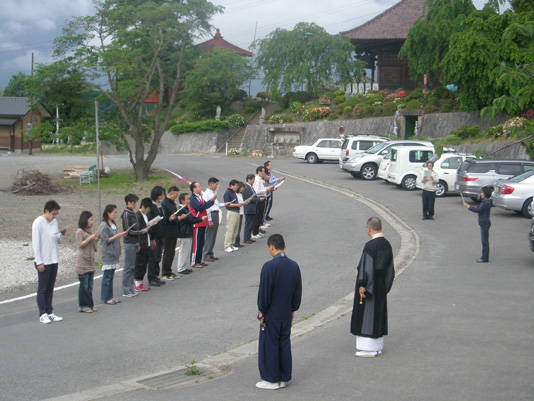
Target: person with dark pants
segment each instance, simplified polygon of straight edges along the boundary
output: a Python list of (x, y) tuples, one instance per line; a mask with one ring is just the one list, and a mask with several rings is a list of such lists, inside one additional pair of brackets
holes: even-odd
[(483, 187), (480, 194), (482, 201), (478, 207), (472, 206), (463, 201), (463, 206), (469, 210), (478, 214), (478, 223), (480, 227), (482, 248), (482, 256), (475, 260), (479, 263), (484, 263), (489, 262), (489, 254), (490, 250), (489, 241), (489, 231), (491, 226), (490, 215), (491, 208), (493, 205), (491, 197), (492, 189), (488, 187)]
[(161, 203), (163, 209), (163, 213), (165, 217), (165, 235), (163, 243), (162, 270), (162, 278), (171, 281), (177, 276), (172, 271), (172, 265), (174, 260), (177, 241), (180, 232), (179, 225), (179, 221), (175, 214), (177, 211), (177, 207), (175, 202), (179, 194), (179, 189), (175, 186), (171, 186), (168, 190), (167, 196), (163, 200)]
[[(265, 169), (271, 174), (269, 180), (269, 184), (274, 186), (276, 184), (280, 182), (285, 180), (285, 177), (281, 177), (279, 178), (275, 177), (273, 173), (272, 172), (272, 162), (267, 160), (264, 164)], [(274, 199), (273, 198), (274, 193), (271, 193), (270, 200), (267, 207), (265, 221), (267, 222), (271, 220), (273, 219), (270, 215), (270, 211), (271, 211)]]
[(218, 232), (220, 215), (220, 203), (216, 198), (217, 194), (216, 192), (220, 181), (216, 177), (211, 177), (208, 181), (208, 187), (202, 195), (203, 201), (208, 201), (215, 196), (215, 199), (211, 207), (207, 209), (208, 219), (208, 225), (206, 229), (203, 250), (204, 253), (203, 258), (204, 261), (212, 262), (220, 259), (214, 255), (214, 248)]
[(149, 221), (147, 215), (152, 207), (152, 200), (149, 198), (145, 198), (141, 200), (141, 205), (136, 214), (140, 230), (147, 229), (147, 232), (143, 234), (139, 237), (139, 245), (137, 251), (134, 274), (135, 291), (146, 291), (150, 290), (151, 286), (144, 286), (143, 282), (147, 269), (151, 244), (150, 234), (148, 232), (149, 227), (148, 225)]
[(265, 209), (265, 199), (267, 195), (267, 191), (271, 190), (273, 186), (265, 186), (265, 166), (260, 166), (256, 168), (256, 174), (253, 185), (252, 185), (255, 192), (258, 196), (263, 198), (263, 200), (257, 203), (256, 212), (256, 216), (255, 220), (252, 234), (254, 234), (252, 238), (257, 239), (261, 238), (262, 234), (260, 227), (262, 225)]
[(290, 337), (291, 333), (291, 325), (294, 318), (294, 312), (300, 308), (302, 292), (302, 284), (300, 270), (298, 264), (286, 256), (284, 238), (279, 234), (270, 235), (267, 243), (269, 252), (273, 259), (263, 265), (260, 276), (260, 282), (258, 294), (258, 318), (260, 325), (258, 361), (260, 375), (263, 380), (256, 384), (256, 388), (273, 390), (286, 387), (287, 382), (291, 380), (292, 372), (292, 361)]
[(424, 185), (422, 192), (422, 198), (423, 220), (434, 220), (434, 209), (436, 193), (436, 186), (439, 181), (438, 175), (433, 169), (433, 162), (428, 161), (427, 164), (427, 169), (422, 169), (422, 180)]
[(166, 220), (161, 203), (165, 196), (165, 189), (160, 186), (155, 186), (151, 192), (151, 198), (153, 203), (147, 216), (149, 221), (159, 216), (162, 218), (151, 230), (150, 236), (152, 243), (149, 249), (148, 271), (147, 274), (148, 282), (149, 286), (158, 287), (165, 284), (165, 281), (160, 280), (159, 276), (160, 272), (160, 267), (159, 265), (162, 259), (162, 255), (165, 236), (165, 230)]
[(101, 235), (93, 234), (91, 230), (93, 225), (93, 216), (91, 212), (87, 211), (83, 211), (79, 217), (78, 228), (75, 235), (76, 241), (78, 248), (78, 254), (75, 266), (75, 272), (78, 276), (80, 284), (78, 294), (79, 308), (79, 312), (90, 313), (98, 311), (94, 306), (92, 293), (95, 268), (95, 254), (97, 247), (97, 242)]
[(249, 201), (244, 206), (245, 221), (244, 234), (244, 243), (251, 244), (255, 242), (251, 237), (253, 230), (256, 217), (256, 211), (257, 205), (262, 198), (256, 196), (252, 185), (254, 181), (255, 177), (253, 174), (248, 174), (246, 177), (246, 182), (245, 186), (243, 190), (243, 197), (245, 202)]
[(238, 187), (236, 195), (239, 203), (243, 204), (240, 208), (239, 213), (239, 222), (237, 235), (233, 245), (234, 246), (239, 248), (245, 246), (241, 244), (241, 232), (243, 225), (244, 207), (244, 201), (242, 193), (245, 185), (243, 182), (239, 181), (238, 183)]
[[(202, 262), (203, 249), (204, 245), (206, 227), (208, 226), (208, 220), (204, 220), (194, 225), (191, 258), (191, 266), (197, 268), (201, 268), (207, 265), (207, 263)], [(194, 181), (189, 185), (192, 193), (190, 199), (190, 209), (193, 217), (199, 217), (208, 216), (207, 210), (213, 205), (217, 195), (213, 195), (212, 198), (206, 201), (202, 197), (202, 189), (200, 183)]]
[(65, 237), (66, 229), (59, 230), (56, 217), (59, 213), (60, 207), (56, 201), (51, 200), (45, 203), (43, 214), (35, 219), (32, 225), (32, 243), (34, 254), (34, 261), (35, 267), (38, 272), (38, 286), (36, 299), (39, 311), (40, 322), (46, 324), (63, 320), (63, 318), (54, 314), (52, 304), (54, 288), (58, 270), (58, 254), (57, 245)]

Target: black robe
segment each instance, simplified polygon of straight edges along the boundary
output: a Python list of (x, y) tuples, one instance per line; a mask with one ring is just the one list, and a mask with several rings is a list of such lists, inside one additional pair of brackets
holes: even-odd
[[(388, 334), (387, 319), (387, 294), (391, 289), (395, 275), (392, 249), (390, 244), (384, 237), (378, 237), (367, 242), (364, 248), (358, 267), (358, 271), (356, 283), (354, 303), (351, 322), (351, 333), (360, 337), (378, 338)], [(359, 287), (366, 287), (365, 297), (362, 304), (360, 304)]]

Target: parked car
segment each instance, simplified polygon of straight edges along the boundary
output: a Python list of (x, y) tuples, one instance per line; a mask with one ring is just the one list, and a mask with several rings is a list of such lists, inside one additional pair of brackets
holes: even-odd
[(378, 168), (380, 163), (390, 147), (395, 146), (423, 146), (434, 147), (433, 143), (429, 141), (407, 140), (395, 140), (380, 143), (369, 149), (363, 153), (356, 154), (343, 163), (342, 168), (350, 173), (355, 178), (360, 177), (366, 180), (372, 180), (376, 178)]
[(505, 159), (492, 159), (476, 160), (468, 159), (461, 164), (457, 171), (455, 189), (464, 196), (471, 197), (472, 200), (477, 201), (482, 187), (489, 187), (493, 189), (497, 181), (501, 179), (508, 179), (514, 176), (530, 170), (534, 170), (534, 161)]
[(534, 170), (530, 170), (506, 180), (499, 180), (495, 185), (494, 191), (492, 195), (494, 206), (521, 213), (526, 217), (531, 218), (534, 216), (530, 214), (530, 205), (531, 205), (534, 193)]
[(387, 151), (382, 160), (377, 171), (377, 178), (385, 180), (387, 183), (387, 176), (389, 169), (391, 158), (391, 150), (395, 147), (390, 147)]
[(338, 138), (323, 138), (318, 140), (312, 145), (306, 145), (296, 146), (293, 150), (293, 156), (299, 159), (303, 159), (312, 164), (327, 160), (338, 160), (342, 142), (342, 140)]
[(352, 135), (345, 138), (342, 145), (340, 154), (339, 159), (340, 168), (343, 168), (343, 160), (348, 160), (352, 156), (358, 153), (362, 153), (376, 145), (382, 142), (389, 141), (389, 138), (380, 136), (372, 135)]
[[(432, 162), (434, 165), (433, 169), (438, 174), (439, 180), (438, 184), (436, 186), (436, 197), (442, 197), (451, 192), (456, 192), (455, 188), (456, 172), (459, 166), (467, 159), (475, 159), (474, 155), (450, 153), (443, 153), (442, 156), (435, 155), (427, 162)], [(424, 185), (422, 178), (421, 172), (427, 165), (423, 164), (417, 176), (416, 187), (422, 189)]]
[(427, 146), (408, 146), (400, 147), (394, 146), (391, 150), (391, 155), (389, 168), (387, 176), (387, 181), (401, 187), (406, 190), (416, 190), (416, 184), (417, 174), (419, 174), (421, 166), (424, 164), (434, 156), (434, 149)]

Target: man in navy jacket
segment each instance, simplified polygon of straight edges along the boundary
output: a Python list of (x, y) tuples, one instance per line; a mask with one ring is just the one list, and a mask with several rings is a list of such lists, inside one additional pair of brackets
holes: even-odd
[(268, 240), (269, 253), (274, 258), (264, 264), (261, 272), (258, 296), (258, 319), (260, 323), (260, 327), (258, 361), (260, 374), (262, 380), (255, 385), (259, 389), (277, 389), (286, 387), (288, 381), (291, 380), (292, 366), (291, 346), (290, 342), (291, 326), (294, 316), (294, 312), (300, 308), (302, 289), (302, 284), (300, 270), (298, 264), (286, 256), (284, 238), (279, 234), (272, 234)]
[(251, 197), (256, 194), (252, 186), (254, 182), (255, 178), (255, 174), (248, 174), (246, 177), (246, 183), (242, 193), (244, 201), (251, 198), (250, 202), (245, 204), (244, 209), (245, 218), (244, 237), (244, 242), (247, 244), (251, 244), (255, 242), (255, 241), (251, 239), (256, 213), (257, 203), (264, 199), (257, 196)]

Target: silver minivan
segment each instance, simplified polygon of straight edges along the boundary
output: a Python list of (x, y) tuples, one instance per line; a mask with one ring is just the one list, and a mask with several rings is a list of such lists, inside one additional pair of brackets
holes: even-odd
[(498, 180), (510, 178), (514, 176), (530, 170), (534, 170), (534, 161), (505, 159), (494, 159), (474, 160), (470, 159), (463, 162), (457, 170), (455, 189), (463, 195), (469, 197), (473, 200), (479, 200), (481, 188), (486, 187), (494, 188), (495, 184)]

